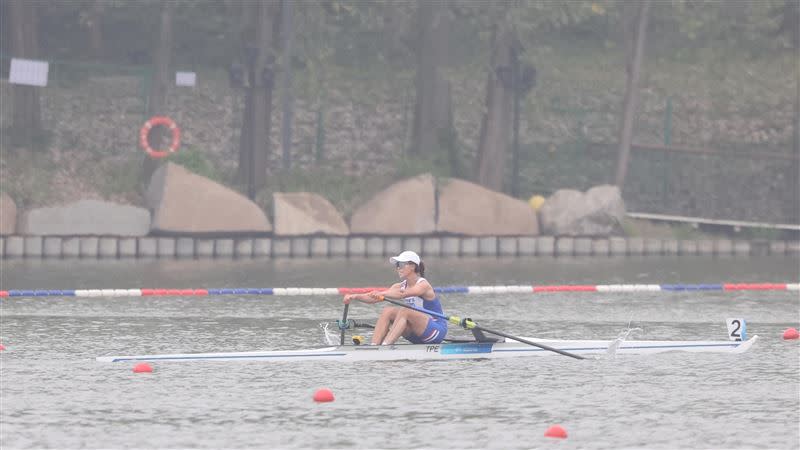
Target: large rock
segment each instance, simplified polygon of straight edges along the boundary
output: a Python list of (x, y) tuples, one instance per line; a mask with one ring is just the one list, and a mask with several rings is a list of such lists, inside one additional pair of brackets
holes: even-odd
[(17, 220), (17, 208), (13, 199), (6, 193), (2, 192), (0, 195), (0, 235), (10, 235), (15, 233)]
[(430, 234), (436, 230), (435, 217), (435, 192), (434, 179), (431, 174), (425, 174), (396, 183), (376, 195), (356, 211), (352, 216), (350, 223), (350, 233), (355, 234), (388, 235), (407, 235)]
[(592, 188), (585, 193), (574, 190), (560, 190), (555, 192), (545, 203), (539, 211), (539, 216), (544, 234), (562, 236), (606, 236), (623, 232), (621, 225), (625, 215), (625, 206), (619, 190), (616, 186), (603, 185)]
[(440, 184), (438, 201), (439, 209), (437, 228), (437, 232), (476, 236), (529, 236), (538, 235), (538, 223), (535, 211), (527, 203), (504, 194), (489, 190), (479, 185), (456, 179), (450, 179)]
[(78, 236), (82, 235), (99, 236), (145, 236), (150, 230), (150, 214), (146, 209), (98, 200), (80, 200), (66, 205), (32, 209), (24, 214), (20, 225), (19, 234), (34, 235), (65, 236)]
[(178, 233), (265, 233), (272, 231), (272, 227), (265, 214), (256, 204), (237, 192), (199, 175), (194, 174), (181, 166), (168, 162), (154, 173), (147, 191), (147, 204), (153, 213), (152, 230), (157, 232)]
[(20, 226), (20, 234), (31, 235), (74, 235), (143, 236), (148, 234), (150, 229), (150, 213), (143, 208), (97, 200), (81, 200), (74, 203), (55, 207), (48, 207), (33, 209), (24, 214)]
[(273, 193), (274, 217), (275, 224), (274, 231), (275, 235), (287, 236), (308, 235), (317, 234), (345, 236), (349, 234), (348, 226), (337, 210), (328, 200), (317, 194), (304, 192), (298, 193)]

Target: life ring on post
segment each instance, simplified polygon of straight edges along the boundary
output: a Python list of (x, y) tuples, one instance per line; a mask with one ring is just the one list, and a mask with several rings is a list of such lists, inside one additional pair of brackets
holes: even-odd
[[(180, 130), (176, 124), (171, 118), (164, 116), (154, 116), (145, 122), (140, 131), (140, 144), (144, 151), (153, 158), (164, 158), (177, 151), (180, 144)], [(170, 131), (172, 136), (172, 140), (169, 146), (166, 150), (156, 150), (151, 147), (148, 141), (149, 134), (152, 128), (159, 125), (167, 127)]]

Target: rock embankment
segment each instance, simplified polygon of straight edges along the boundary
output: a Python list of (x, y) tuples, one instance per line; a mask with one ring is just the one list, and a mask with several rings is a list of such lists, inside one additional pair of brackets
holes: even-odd
[(168, 162), (154, 173), (147, 191), (147, 209), (95, 200), (84, 200), (60, 206), (34, 209), (25, 212), (19, 226), (15, 224), (16, 206), (9, 196), (2, 197), (0, 207), (7, 211), (2, 231), (4, 235), (66, 236), (225, 235), (254, 236), (271, 234), (275, 236), (306, 236), (317, 235), (340, 236), (358, 235), (369, 236), (422, 236), (444, 234), (470, 236), (536, 236), (539, 232), (537, 216), (527, 203), (462, 180), (452, 179), (438, 181), (429, 173), (395, 183), (366, 202), (352, 214), (349, 224), (328, 200), (317, 194), (302, 192), (273, 194), (273, 211), (274, 229), (266, 212), (251, 200), (219, 183), (191, 172), (179, 165)]
[(147, 193), (148, 209), (95, 200), (83, 200), (69, 204), (23, 211), (17, 224), (17, 207), (8, 195), (0, 196), (1, 219), (0, 254), (4, 257), (322, 257), (385, 256), (411, 247), (428, 256), (577, 256), (642, 255), (783, 254), (800, 252), (800, 243), (788, 241), (735, 241), (726, 239), (690, 241), (656, 238), (618, 237), (626, 210), (616, 186), (597, 186), (584, 193), (570, 190), (557, 191), (537, 211), (525, 202), (459, 179), (437, 179), (429, 173), (395, 183), (363, 204), (347, 222), (328, 200), (317, 194), (301, 192), (275, 194), (273, 200), (273, 228), (267, 213), (252, 201), (222, 185), (170, 162), (155, 172)]
[(153, 174), (147, 193), (147, 206), (154, 213), (150, 231), (157, 233), (191, 234), (202, 233), (267, 233), (272, 231), (272, 227), (264, 212), (257, 205), (241, 194), (209, 179), (195, 174), (176, 164), (166, 163)]

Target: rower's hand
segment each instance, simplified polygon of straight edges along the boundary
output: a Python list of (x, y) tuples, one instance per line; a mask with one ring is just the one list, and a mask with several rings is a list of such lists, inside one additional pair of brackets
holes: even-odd
[(384, 296), (377, 291), (373, 291), (368, 294), (370, 297), (371, 298), (378, 301), (382, 301), (384, 300)]
[(346, 294), (343, 299), (343, 303), (346, 305), (350, 304), (350, 303), (352, 300), (353, 299), (352, 294)]

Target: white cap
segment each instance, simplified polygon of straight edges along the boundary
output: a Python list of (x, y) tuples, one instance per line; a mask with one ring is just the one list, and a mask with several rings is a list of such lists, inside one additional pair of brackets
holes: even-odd
[(412, 262), (418, 265), (420, 264), (420, 258), (418, 254), (412, 251), (404, 251), (398, 255), (390, 258), (390, 262), (394, 264), (398, 262)]

